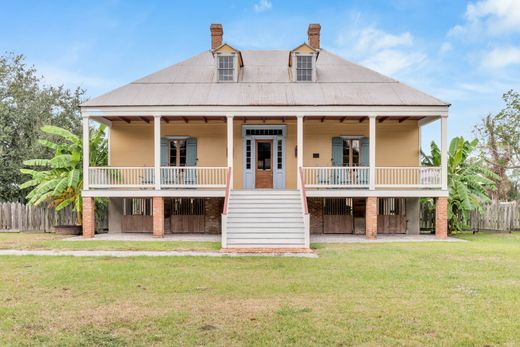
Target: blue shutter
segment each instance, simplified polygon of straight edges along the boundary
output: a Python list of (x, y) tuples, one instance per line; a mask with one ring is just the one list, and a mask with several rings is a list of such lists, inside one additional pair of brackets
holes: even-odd
[(361, 161), (360, 166), (363, 166), (368, 167), (369, 165), (369, 138), (365, 137), (361, 139)]
[(343, 166), (342, 158), (343, 150), (343, 139), (340, 137), (333, 137), (332, 140), (332, 166), (336, 167), (340, 167)]
[(160, 154), (161, 166), (168, 166), (169, 164), (169, 140), (166, 138), (161, 138), (160, 147)]
[(196, 166), (197, 164), (197, 139), (195, 138), (188, 138), (186, 141), (186, 166)]

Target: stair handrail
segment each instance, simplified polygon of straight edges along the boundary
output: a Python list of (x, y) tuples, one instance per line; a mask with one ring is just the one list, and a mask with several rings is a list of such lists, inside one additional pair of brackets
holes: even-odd
[(304, 178), (303, 172), (303, 168), (301, 167), (299, 167), (300, 184), (302, 199), (303, 200), (304, 214), (308, 214), (308, 207), (306, 194)]
[(226, 180), (225, 200), (224, 201), (223, 215), (227, 215), (228, 211), (228, 206), (230, 189), (232, 172), (232, 168), (228, 166), (228, 170)]

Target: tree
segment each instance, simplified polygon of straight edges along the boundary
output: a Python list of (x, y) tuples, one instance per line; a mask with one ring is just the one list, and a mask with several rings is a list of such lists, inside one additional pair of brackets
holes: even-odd
[[(481, 160), (473, 160), (471, 156), (474, 152), (478, 144), (478, 140), (467, 141), (462, 137), (455, 137), (450, 143), (448, 154), (448, 184), (449, 196), (448, 219), (450, 231), (459, 231), (467, 227), (467, 217), (469, 211), (480, 210), (483, 203), (491, 201), (487, 192), (495, 188), (495, 180), (499, 177), (490, 170), (483, 166)], [(426, 166), (441, 166), (441, 153), (439, 148), (435, 142), (431, 142), (431, 155), (426, 155), (422, 152), (422, 163)]]
[[(42, 139), (37, 142), (53, 151), (55, 155), (50, 159), (34, 159), (24, 161), (24, 165), (31, 167), (37, 167), (45, 169), (40, 171), (26, 168), (20, 170), (22, 174), (30, 175), (31, 179), (21, 185), (21, 189), (33, 188), (27, 196), (28, 204), (35, 205), (47, 202), (50, 207), (54, 207), (58, 210), (72, 204), (78, 216), (77, 224), (81, 224), (82, 201), (81, 196), (83, 185), (83, 145), (81, 139), (76, 135), (65, 129), (53, 126), (44, 126), (41, 130), (47, 134), (62, 138), (60, 142)], [(90, 128), (90, 166), (97, 166), (107, 165), (108, 151), (108, 145), (104, 132), (105, 126), (100, 124), (99, 128)], [(103, 200), (97, 200), (98, 207), (103, 204)]]
[(37, 140), (40, 127), (47, 124), (64, 127), (76, 134), (81, 134), (81, 122), (78, 107), (85, 92), (79, 88), (72, 91), (61, 86), (57, 87), (46, 86), (33, 67), (28, 67), (24, 62), (24, 57), (20, 55), (8, 54), (0, 57), (0, 201), (24, 201), (26, 193), (19, 188), (24, 179), (20, 171), (23, 166), (22, 160), (29, 158), (49, 158), (52, 153), (48, 148), (38, 145)]
[(518, 183), (514, 181), (519, 178), (515, 174), (520, 166), (520, 95), (514, 91), (510, 90), (502, 96), (506, 107), (495, 115), (489, 114), (475, 127), (474, 131), (476, 135), (480, 140), (480, 156), (484, 162), (499, 178), (497, 181), (497, 190), (489, 192), (494, 201), (502, 200), (507, 200), (513, 198), (517, 191), (516, 187)]

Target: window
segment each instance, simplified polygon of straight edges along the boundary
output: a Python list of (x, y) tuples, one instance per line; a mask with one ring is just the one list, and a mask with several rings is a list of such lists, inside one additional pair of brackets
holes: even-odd
[(296, 68), (297, 76), (297, 81), (312, 81), (312, 72), (313, 68), (312, 65), (312, 60), (313, 56), (309, 55), (297, 55), (297, 64)]
[(360, 166), (361, 161), (360, 144), (360, 140), (343, 140), (343, 152), (342, 150), (343, 161), (342, 159), (343, 166), (347, 167)]
[(277, 145), (277, 169), (281, 170), (283, 167), (283, 153), (282, 149), (283, 149), (282, 145), (282, 141), (283, 140), (279, 139)]
[(174, 141), (170, 141), (169, 152), (169, 165), (172, 166), (186, 166), (186, 141), (184, 140), (172, 140)]
[(221, 81), (233, 81), (234, 79), (234, 56), (226, 55), (220, 55), (222, 56), (218, 56), (218, 80)]
[(123, 198), (123, 215), (127, 216), (128, 215), (137, 215), (152, 216), (152, 203), (151, 199), (147, 198)]
[(264, 136), (262, 135), (269, 136), (273, 135), (276, 136), (282, 136), (283, 134), (283, 130), (281, 129), (273, 129), (265, 128), (263, 129), (246, 129), (246, 133), (245, 131), (246, 136)]
[(251, 140), (246, 140), (246, 168), (247, 170), (251, 169)]

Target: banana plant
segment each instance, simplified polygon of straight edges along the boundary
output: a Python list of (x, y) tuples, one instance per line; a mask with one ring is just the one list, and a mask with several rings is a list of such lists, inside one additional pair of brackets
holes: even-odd
[[(461, 137), (456, 137), (451, 140), (448, 152), (448, 164), (449, 216), (449, 231), (460, 231), (467, 228), (467, 219), (470, 211), (482, 211), (482, 204), (490, 202), (488, 192), (495, 189), (498, 176), (484, 166), (480, 160), (476, 160), (472, 155), (477, 148), (478, 140), (468, 141)], [(421, 152), (423, 166), (441, 166), (441, 151), (435, 142), (431, 142), (431, 154), (427, 155)]]
[[(83, 187), (83, 144), (81, 139), (76, 135), (65, 129), (54, 126), (45, 126), (40, 129), (58, 140), (40, 139), (39, 143), (54, 151), (54, 156), (50, 159), (33, 159), (24, 161), (24, 165), (31, 168), (20, 169), (22, 173), (30, 175), (31, 179), (21, 185), (21, 189), (32, 188), (27, 197), (29, 205), (37, 205), (46, 202), (49, 207), (54, 207), (58, 211), (69, 205), (73, 205), (73, 210), (77, 212), (77, 224), (81, 224), (82, 206), (81, 192)], [(105, 126), (101, 124), (98, 128), (89, 128), (90, 134), (90, 166), (102, 166), (107, 164), (108, 152), (108, 144), (104, 132)], [(106, 203), (101, 200), (96, 200), (97, 208)]]

